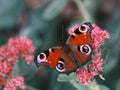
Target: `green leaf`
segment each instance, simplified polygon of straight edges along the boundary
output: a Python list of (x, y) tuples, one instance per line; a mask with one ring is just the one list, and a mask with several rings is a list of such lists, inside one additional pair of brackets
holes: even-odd
[(58, 81), (63, 82), (67, 82), (71, 80), (75, 79), (75, 77), (74, 73), (69, 74), (71, 75), (61, 74), (59, 75), (57, 79)]
[(76, 80), (71, 80), (70, 83), (78, 90), (91, 90), (89, 88), (84, 85), (82, 85), (76, 82)]
[(116, 90), (120, 90), (120, 79), (119, 79), (116, 86)]
[(76, 82), (76, 80), (71, 80), (70, 83), (78, 90), (111, 90), (109, 88), (103, 85), (98, 85), (96, 82), (96, 81), (88, 83), (87, 85), (82, 85)]
[(110, 90), (107, 86), (103, 85), (99, 85), (99, 90)]

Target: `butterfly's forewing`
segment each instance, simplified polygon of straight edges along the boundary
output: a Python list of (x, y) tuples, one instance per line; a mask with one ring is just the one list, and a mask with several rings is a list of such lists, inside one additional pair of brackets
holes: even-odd
[(92, 25), (88, 22), (86, 23), (85, 23), (76, 29), (72, 34), (73, 35), (70, 35), (66, 43), (70, 45), (75, 46), (80, 45), (89, 44), (91, 39), (90, 34), (92, 29), (93, 29)]
[(39, 54), (35, 60), (33, 61), (35, 62), (37, 66), (45, 65), (51, 68), (55, 68), (58, 62), (58, 60), (59, 60), (62, 53), (61, 52), (60, 47), (56, 47), (49, 49)]

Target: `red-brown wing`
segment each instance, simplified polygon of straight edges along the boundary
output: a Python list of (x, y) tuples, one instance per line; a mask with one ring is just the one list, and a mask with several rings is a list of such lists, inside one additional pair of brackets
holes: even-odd
[(61, 73), (65, 73), (68, 74), (76, 70), (77, 66), (76, 68), (76, 65), (71, 59), (65, 52), (60, 49), (63, 47), (55, 47), (50, 49), (49, 49), (41, 53), (36, 57), (38, 58), (34, 60), (34, 61), (38, 67), (42, 65), (48, 66), (48, 67), (52, 68), (56, 68), (57, 71)]
[(62, 53), (61, 52), (60, 47), (55, 47), (51, 49), (49, 49), (49, 56), (47, 57), (47, 61), (45, 63), (46, 65), (53, 68), (56, 67), (58, 60), (59, 60)]
[[(71, 57), (65, 53), (62, 53), (62, 56), (60, 58), (56, 67), (56, 70), (61, 73), (69, 74), (75, 71), (79, 67), (76, 66), (76, 63), (73, 62), (71, 59)], [(63, 68), (61, 68), (63, 66)], [(60, 66), (62, 66), (60, 67)]]
[(66, 43), (67, 44), (70, 46), (71, 50), (72, 54), (73, 52), (73, 57), (75, 58), (76, 62), (77, 65), (81, 66), (85, 64), (89, 59), (91, 55), (92, 50), (91, 49), (90, 45), (91, 37), (91, 30), (93, 29), (92, 25), (88, 22), (86, 23), (85, 23), (79, 27), (74, 31), (72, 35), (70, 35)]
[(77, 60), (76, 63), (77, 64), (80, 66), (81, 66), (87, 63), (90, 59), (91, 53), (92, 51), (90, 46), (88, 45), (82, 45), (78, 46), (71, 46), (71, 48), (73, 55), (76, 59)]
[(56, 47), (52, 48), (40, 53), (34, 61), (37, 66), (45, 65), (51, 68), (55, 68), (58, 62), (58, 60), (59, 60), (62, 53), (61, 52), (60, 47)]
[(79, 27), (74, 31), (72, 35), (70, 35), (66, 43), (73, 46), (81, 45), (88, 44), (90, 43), (91, 37), (90, 38), (91, 31), (93, 28), (91, 24), (87, 22), (88, 23), (85, 23)]

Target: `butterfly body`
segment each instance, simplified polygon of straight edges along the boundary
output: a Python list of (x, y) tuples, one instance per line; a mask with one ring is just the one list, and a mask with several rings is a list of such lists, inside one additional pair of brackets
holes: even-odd
[(66, 43), (62, 43), (62, 45), (60, 46), (51, 48), (41, 53), (36, 57), (38, 58), (33, 61), (35, 62), (37, 66), (45, 65), (51, 68), (56, 68), (56, 69), (58, 72), (63, 73), (70, 74), (72, 72), (76, 71), (76, 69), (77, 69), (85, 64), (86, 64), (87, 60), (88, 62), (92, 52), (90, 45), (91, 38), (90, 36), (92, 28), (92, 25), (89, 23), (85, 23), (80, 27), (79, 27), (74, 31), (72, 35), (70, 35)]

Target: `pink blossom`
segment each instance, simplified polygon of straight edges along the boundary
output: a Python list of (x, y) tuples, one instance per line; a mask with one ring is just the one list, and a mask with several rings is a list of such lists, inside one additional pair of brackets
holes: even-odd
[(0, 63), (0, 73), (3, 75), (5, 75), (13, 70), (13, 69), (10, 63), (6, 63), (6, 62), (3, 64)]
[[(103, 43), (104, 45), (104, 39), (109, 38), (110, 38), (110, 36), (108, 32), (99, 28), (96, 24), (92, 24), (93, 28), (92, 32), (91, 30), (91, 35), (92, 41), (91, 39), (90, 45), (92, 48), (93, 53), (94, 51), (94, 55), (91, 56), (91, 61), (92, 63), (88, 65), (88, 68), (84, 68), (83, 66), (83, 68), (76, 71), (75, 73), (77, 80), (80, 84), (87, 84), (88, 81), (90, 81), (90, 79), (99, 74), (99, 71), (100, 73), (103, 69), (102, 67), (103, 63), (103, 60), (99, 57), (101, 57), (101, 50), (100, 52), (99, 48)], [(79, 25), (75, 25), (75, 26), (71, 28), (68, 32), (70, 34), (72, 34), (76, 29), (77, 27), (78, 29)]]
[(25, 58), (25, 62), (28, 64), (30, 64), (31, 60), (35, 59), (34, 58), (34, 56), (30, 55), (26, 55)]
[(18, 77), (14, 77), (7, 81), (5, 85), (4, 90), (16, 90), (17, 88), (24, 89), (26, 88), (23, 82), (24, 82), (24, 78), (21, 76), (16, 76)]
[[(24, 37), (19, 37), (13, 38), (13, 37), (9, 39), (6, 45), (0, 47), (0, 87), (4, 86), (7, 80), (11, 78), (12, 76), (12, 74), (11, 74), (14, 69), (13, 64), (20, 58), (25, 58), (25, 62), (28, 64), (30, 64), (31, 60), (33, 60), (34, 56), (32, 55), (34, 51), (34, 47), (31, 40), (28, 39)], [(13, 90), (12, 88), (11, 90)]]
[[(27, 60), (25, 60), (28, 65), (30, 63), (30, 60), (32, 60), (33, 59), (33, 55), (31, 55), (34, 52), (34, 46), (33, 46), (32, 41), (26, 38), (26, 37), (21, 37), (21, 38), (11, 38), (8, 40), (7, 46), (8, 48), (13, 51), (14, 50), (15, 54), (18, 54), (21, 55), (21, 57), (27, 59)], [(28, 58), (30, 59), (28, 60)], [(30, 55), (31, 55), (31, 56)], [(30, 58), (31, 57), (31, 58)], [(28, 61), (28, 62), (27, 62)]]
[(80, 69), (76, 71), (75, 74), (78, 82), (85, 85), (86, 83), (87, 85), (87, 83), (92, 76), (88, 71), (89, 70), (84, 69)]
[(108, 32), (99, 28), (96, 24), (92, 24), (93, 28), (91, 35), (92, 40), (91, 41), (91, 45), (93, 49), (97, 49), (98, 48), (103, 44), (104, 44), (104, 39), (106, 38), (110, 38), (110, 36)]
[(102, 69), (103, 60), (101, 59), (100, 58), (101, 52), (99, 51), (95, 53), (97, 54), (96, 55), (92, 57), (92, 61), (93, 63), (89, 65), (91, 66), (89, 66), (91, 70), (95, 71), (98, 70), (96, 71), (101, 71)]

